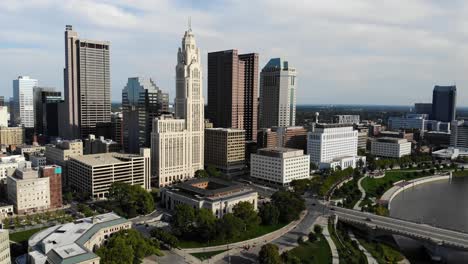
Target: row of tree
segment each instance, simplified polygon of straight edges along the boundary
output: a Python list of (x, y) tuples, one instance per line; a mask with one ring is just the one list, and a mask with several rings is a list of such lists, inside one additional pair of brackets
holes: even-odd
[(150, 193), (140, 186), (136, 185), (131, 185), (127, 183), (120, 182), (116, 182), (111, 185), (109, 192), (109, 201), (105, 205), (111, 210), (122, 216), (127, 218), (131, 218), (135, 217), (139, 215), (145, 215), (151, 213), (155, 209), (155, 205), (153, 197)]

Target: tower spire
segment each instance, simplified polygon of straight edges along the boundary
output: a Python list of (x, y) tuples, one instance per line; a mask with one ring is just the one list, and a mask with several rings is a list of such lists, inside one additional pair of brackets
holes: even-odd
[(188, 30), (191, 31), (192, 31), (191, 24), (191, 16), (189, 16), (188, 19)]

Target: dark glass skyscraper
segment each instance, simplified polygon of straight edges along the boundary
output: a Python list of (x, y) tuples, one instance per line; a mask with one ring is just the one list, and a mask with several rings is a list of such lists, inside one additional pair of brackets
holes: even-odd
[(445, 122), (450, 122), (456, 119), (456, 86), (439, 86), (435, 85), (433, 92), (432, 115), (432, 119)]

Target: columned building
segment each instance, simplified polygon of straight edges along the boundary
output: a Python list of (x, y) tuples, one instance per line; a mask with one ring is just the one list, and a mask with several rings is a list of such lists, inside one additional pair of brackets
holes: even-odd
[(68, 139), (85, 138), (90, 134), (96, 134), (96, 123), (110, 123), (111, 106), (110, 89), (110, 42), (106, 41), (101, 41), (81, 39), (78, 37), (78, 33), (74, 31), (71, 25), (67, 25), (65, 32), (65, 55), (64, 84), (65, 108), (66, 114), (64, 128), (60, 130), (61, 136)]
[(127, 153), (138, 153), (141, 147), (150, 147), (151, 143), (151, 139), (152, 123), (155, 118), (168, 111), (168, 94), (162, 92), (152, 79), (139, 77), (132, 78), (129, 78), (126, 86), (122, 92), (123, 123), (124, 141), (124, 148)]
[(275, 58), (270, 60), (262, 70), (260, 74), (260, 111), (259, 115), (260, 121), (259, 128), (270, 128), (276, 126), (283, 127), (294, 126), (295, 124), (296, 106), (296, 90), (297, 86), (296, 75), (297, 77), (296, 69), (289, 66), (288, 61), (285, 61), (279, 58)]
[(204, 161), (204, 102), (202, 84), (202, 69), (200, 61), (200, 51), (196, 45), (195, 37), (190, 27), (182, 38), (182, 45), (178, 51), (176, 71), (176, 87), (175, 110), (175, 117), (163, 116), (154, 120), (151, 144), (152, 146), (153, 170), (153, 174), (156, 178), (154, 184), (158, 186), (163, 186), (171, 184), (176, 181), (193, 177), (196, 170), (203, 169)]

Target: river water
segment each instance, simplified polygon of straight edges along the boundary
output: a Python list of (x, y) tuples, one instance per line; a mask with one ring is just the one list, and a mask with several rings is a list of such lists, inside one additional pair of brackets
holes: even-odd
[[(468, 233), (468, 177), (462, 178), (453, 178), (451, 181), (445, 180), (422, 184), (406, 190), (402, 192), (392, 201), (390, 215), (394, 217), (445, 228), (457, 230)], [(449, 263), (468, 263), (468, 252), (460, 252), (453, 250), (444, 250), (443, 255)], [(413, 254), (421, 248), (421, 244), (416, 241), (396, 236), (397, 242), (406, 254)], [(423, 264), (426, 261), (416, 261)]]

